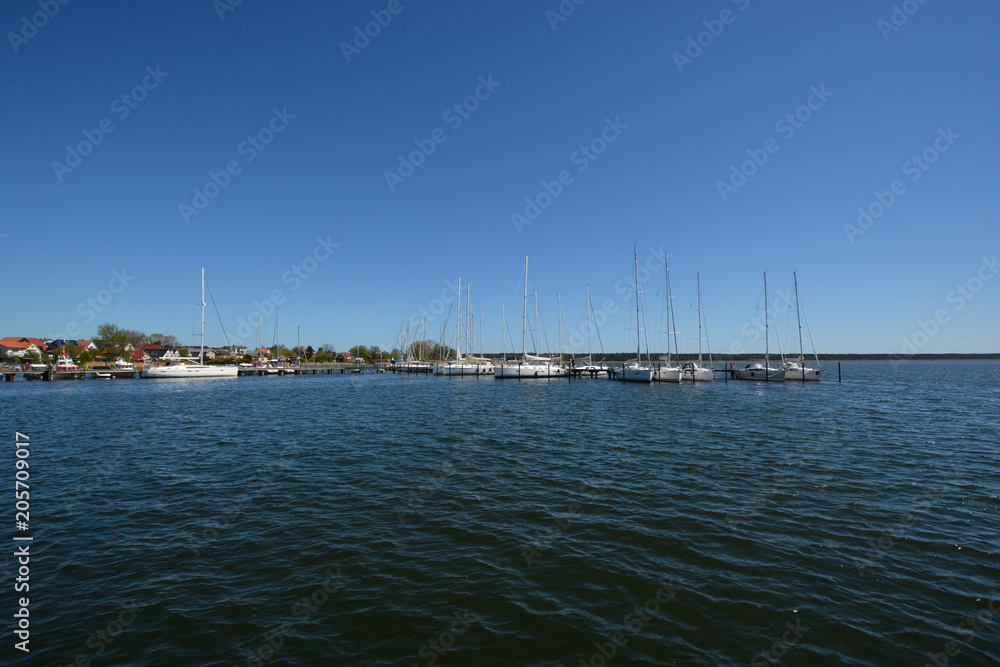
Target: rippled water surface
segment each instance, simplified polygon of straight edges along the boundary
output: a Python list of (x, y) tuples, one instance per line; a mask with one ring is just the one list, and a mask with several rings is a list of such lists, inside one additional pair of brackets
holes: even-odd
[(383, 375), (177, 380), (0, 383), (0, 423), (8, 440), (5, 479), (13, 480), (15, 430), (31, 437), (30, 655), (13, 650), (15, 557), (4, 559), (4, 663), (32, 665), (495, 665), (827, 664), (920, 665), (944, 660), (963, 665), (1000, 664), (1000, 365), (995, 362), (844, 363), (844, 382), (836, 382), (836, 364), (827, 365), (823, 383), (730, 383), (636, 386), (602, 380), (515, 381)]

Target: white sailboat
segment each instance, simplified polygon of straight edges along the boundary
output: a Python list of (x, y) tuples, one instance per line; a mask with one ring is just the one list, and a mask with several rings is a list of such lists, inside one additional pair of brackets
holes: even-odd
[(181, 378), (238, 377), (238, 370), (236, 366), (209, 366), (204, 364), (204, 313), (206, 304), (204, 300), (204, 267), (201, 271), (201, 317), (200, 352), (197, 364), (180, 361), (171, 361), (165, 366), (144, 368), (139, 375), (143, 378), (168, 378), (172, 379)]
[[(820, 381), (821, 366), (816, 369), (805, 367), (800, 310), (800, 304), (801, 298), (797, 283), (797, 272), (793, 272), (796, 300), (796, 311), (800, 348), (798, 360), (786, 360), (782, 367), (785, 372), (785, 379), (792, 381)], [(819, 363), (807, 317), (806, 322), (814, 357), (818, 367)], [(801, 316), (805, 316), (803, 306)]]
[(529, 355), (526, 351), (526, 314), (528, 267), (528, 257), (526, 254), (525, 259), (522, 331), (522, 361), (508, 363), (505, 358), (503, 363), (494, 367), (494, 376), (498, 379), (519, 379), (565, 377), (568, 375), (568, 370), (560, 365), (552, 363), (551, 358), (534, 355)]
[[(682, 379), (686, 381), (705, 382), (713, 382), (714, 376), (710, 346), (708, 350), (709, 362), (709, 367), (702, 366), (703, 361), (702, 354), (702, 323), (704, 319), (704, 312), (700, 282), (700, 271), (697, 275), (698, 293), (699, 331), (699, 349), (697, 362), (687, 362), (682, 365)], [(705, 324), (705, 339), (707, 343), (707, 321)]]
[(599, 374), (609, 372), (608, 367), (603, 363), (595, 364), (592, 357), (591, 315), (592, 306), (589, 294), (589, 284), (586, 285), (587, 307), (587, 327), (588, 353), (585, 357), (573, 358), (573, 367), (579, 377), (589, 377), (596, 378)]
[[(461, 299), (460, 295), (461, 289), (461, 277), (459, 277), (458, 286), (458, 310), (454, 337), (456, 344), (456, 359), (439, 364), (435, 369), (435, 374), (445, 376), (467, 376), (492, 375), (494, 371), (493, 363), (486, 359), (472, 357), (469, 353), (463, 358), (462, 351), (461, 330), (462, 318)], [(468, 311), (471, 297), (471, 287), (467, 285), (466, 311)], [(466, 336), (468, 336), (469, 326), (467, 323), (466, 330)], [(470, 345), (467, 340), (466, 348), (468, 349)]]
[(735, 378), (741, 380), (766, 381), (785, 381), (785, 369), (770, 367), (768, 340), (768, 328), (769, 298), (765, 270), (764, 274), (765, 322), (765, 358), (763, 362), (755, 362), (748, 364), (743, 368), (735, 370)]
[(654, 370), (654, 379), (661, 382), (681, 382), (682, 376), (682, 369), (671, 362), (670, 335), (672, 330), (674, 334), (674, 350), (679, 353), (677, 346), (675, 319), (673, 315), (672, 296), (670, 288), (668, 260), (668, 254), (664, 253), (665, 267), (666, 302), (667, 342), (667, 352), (665, 363), (658, 364)]
[[(649, 363), (642, 363), (641, 356), (640, 315), (640, 304), (641, 292), (638, 274), (637, 251), (637, 242), (634, 246), (635, 260), (636, 296), (637, 318), (637, 357), (635, 361), (631, 361), (625, 364), (622, 371), (622, 380), (632, 382), (643, 382), (648, 383), (652, 381), (654, 370)], [(647, 345), (647, 358), (648, 356), (648, 343)]]

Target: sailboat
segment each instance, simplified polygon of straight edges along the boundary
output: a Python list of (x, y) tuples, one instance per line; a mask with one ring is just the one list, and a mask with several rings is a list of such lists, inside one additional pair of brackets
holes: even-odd
[(210, 366), (204, 364), (204, 313), (206, 304), (204, 300), (204, 267), (201, 271), (201, 318), (200, 351), (197, 364), (170, 361), (166, 366), (144, 368), (139, 375), (143, 378), (198, 378), (221, 377), (237, 377), (238, 371), (237, 366)]
[[(700, 271), (697, 275), (698, 295), (699, 327), (699, 345), (698, 358), (697, 362), (687, 362), (682, 365), (682, 380), (700, 382), (698, 381), (712, 382), (714, 374), (711, 355), (710, 346), (708, 351), (709, 359), (709, 367), (703, 367), (702, 348), (702, 323), (704, 319), (704, 312), (700, 282)], [(707, 321), (705, 324), (705, 339), (707, 343)]]
[[(486, 359), (475, 358), (467, 354), (463, 359), (461, 337), (462, 333), (461, 282), (461, 277), (459, 277), (458, 286), (458, 308), (454, 338), (456, 342), (456, 359), (436, 365), (435, 374), (444, 376), (489, 375), (494, 373), (493, 363)], [(471, 296), (471, 287), (467, 285), (466, 311), (468, 313)], [(469, 326), (467, 323), (466, 328), (466, 336), (468, 336)], [(468, 349), (470, 345), (467, 340), (466, 348)]]
[(765, 322), (765, 361), (747, 364), (744, 368), (735, 370), (735, 378), (742, 380), (771, 381), (785, 381), (785, 373), (784, 368), (774, 368), (770, 366), (768, 340), (768, 328), (769, 298), (765, 270), (764, 274)]
[[(820, 381), (821, 368), (805, 368), (800, 311), (800, 294), (797, 283), (797, 272), (793, 272), (796, 300), (796, 313), (800, 347), (800, 352), (797, 360), (786, 360), (782, 367), (785, 371), (785, 379), (796, 381)], [(806, 322), (814, 357), (818, 367), (819, 363), (808, 322), (807, 317)], [(801, 315), (805, 315), (803, 307)]]
[(671, 360), (670, 343), (670, 335), (672, 330), (674, 334), (674, 348), (675, 352), (680, 352), (677, 348), (676, 327), (675, 318), (673, 317), (672, 296), (670, 288), (668, 260), (668, 254), (665, 252), (665, 277), (666, 289), (667, 352), (665, 364), (658, 364), (654, 370), (654, 379), (661, 382), (674, 382), (679, 383), (682, 378), (682, 372), (680, 368), (672, 364)]
[[(622, 375), (622, 381), (641, 382), (648, 383), (652, 381), (654, 370), (648, 363), (643, 364), (641, 360), (640, 311), (640, 306), (641, 292), (638, 274), (637, 251), (637, 242), (634, 246), (635, 260), (636, 293), (637, 325), (637, 360), (626, 363), (623, 368)], [(647, 345), (647, 358), (648, 356), (648, 343)]]
[(518, 379), (564, 377), (568, 375), (568, 370), (560, 365), (552, 363), (551, 358), (534, 355), (529, 355), (526, 351), (526, 317), (528, 266), (528, 258), (526, 254), (525, 259), (522, 330), (522, 358), (520, 362), (507, 363), (505, 358), (503, 363), (494, 367), (494, 376), (498, 379)]
[(607, 367), (602, 364), (594, 364), (592, 355), (591, 316), (591, 303), (589, 295), (589, 284), (586, 285), (587, 307), (587, 329), (588, 353), (585, 357), (573, 358), (573, 368), (579, 377), (596, 377), (600, 373), (607, 372)]

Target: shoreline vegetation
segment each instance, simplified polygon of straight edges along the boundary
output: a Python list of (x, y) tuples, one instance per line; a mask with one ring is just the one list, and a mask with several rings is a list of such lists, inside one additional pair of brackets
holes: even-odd
[[(377, 346), (354, 345), (345, 353), (338, 354), (332, 344), (324, 344), (315, 350), (311, 345), (291, 347), (273, 345), (252, 350), (235, 346), (211, 349), (211, 355), (206, 354), (203, 364), (220, 365), (258, 362), (262, 360), (277, 361), (296, 359), (300, 364), (310, 366), (356, 366), (361, 364), (388, 365), (391, 360), (409, 359), (436, 362), (457, 359), (457, 349), (431, 340), (412, 341), (401, 349), (384, 350)], [(72, 345), (78, 341), (68, 341), (41, 354), (30, 352), (19, 357), (0, 358), (0, 367), (6, 368), (14, 364), (33, 363), (54, 363), (57, 357), (64, 352), (84, 367), (108, 367), (118, 358), (133, 359), (131, 350), (176, 350), (182, 358), (197, 351), (179, 344), (175, 337), (123, 329), (111, 323), (100, 325), (89, 350)], [(832, 353), (816, 355), (821, 362), (856, 361), (925, 361), (1000, 360), (1000, 352), (987, 353)], [(764, 356), (758, 353), (722, 354), (716, 353), (710, 356), (714, 362), (726, 364), (737, 362), (758, 361)], [(635, 359), (634, 352), (593, 353), (593, 362), (621, 363)], [(569, 353), (543, 355), (559, 363), (570, 365), (575, 360), (583, 363), (584, 355), (574, 351)], [(699, 360), (696, 353), (671, 354), (671, 361), (682, 362)], [(144, 361), (134, 359), (137, 365), (147, 364), (156, 365), (165, 359), (150, 354)], [(667, 360), (664, 352), (650, 352), (646, 358), (653, 363)], [(482, 358), (497, 362), (503, 359), (502, 352), (481, 353)], [(507, 354), (507, 363), (517, 363), (518, 354)], [(795, 360), (799, 355), (789, 354), (785, 358)], [(772, 359), (778, 360), (782, 356), (771, 354)]]

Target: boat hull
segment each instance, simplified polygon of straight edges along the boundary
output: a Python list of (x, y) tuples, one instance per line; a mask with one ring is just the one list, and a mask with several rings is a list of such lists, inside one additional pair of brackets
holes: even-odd
[(455, 364), (442, 364), (435, 368), (435, 374), (445, 376), (469, 376), (494, 375), (494, 365), (489, 363), (481, 364), (457, 363)]
[(787, 381), (820, 381), (820, 370), (806, 368), (804, 369), (798, 369), (786, 370), (784, 378)]
[(712, 382), (714, 378), (713, 368), (700, 366), (698, 363), (690, 362), (684, 365), (681, 370), (681, 376), (683, 381), (703, 382)]
[(660, 382), (670, 382), (677, 383), (681, 382), (682, 376), (681, 369), (676, 367), (668, 366), (660, 366), (655, 369), (653, 375), (653, 379)]
[(735, 378), (739, 380), (760, 381), (778, 382), (785, 381), (785, 371), (774, 369), (755, 368), (753, 369), (739, 369), (735, 371)]
[(527, 363), (520, 364), (503, 364), (494, 367), (494, 377), (498, 379), (525, 379), (566, 377), (568, 374), (568, 370), (562, 367), (549, 364)]
[(622, 371), (622, 380), (628, 382), (637, 382), (650, 383), (653, 379), (654, 371), (651, 367), (635, 366), (625, 366)]
[(140, 377), (151, 379), (209, 378), (234, 378), (238, 376), (238, 368), (234, 366), (208, 366), (192, 364), (181, 364), (169, 366), (148, 368), (141, 371)]

